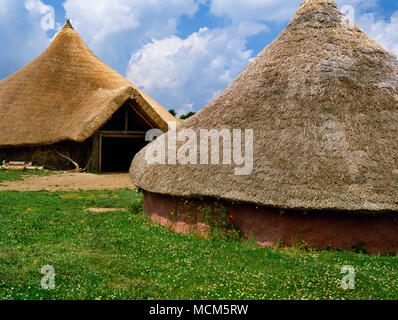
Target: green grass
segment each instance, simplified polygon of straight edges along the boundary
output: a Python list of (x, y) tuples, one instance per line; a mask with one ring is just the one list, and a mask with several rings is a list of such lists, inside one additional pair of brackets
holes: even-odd
[(4, 170), (0, 169), (0, 184), (5, 182), (10, 181), (22, 180), (29, 176), (34, 176), (32, 175), (40, 176), (44, 176), (53, 174), (52, 172), (46, 171), (33, 170), (25, 171), (14, 171)]
[[(398, 299), (398, 258), (389, 256), (370, 256), (348, 252), (331, 252), (327, 251), (308, 253), (297, 250), (279, 250), (260, 248), (249, 242), (208, 241), (193, 235), (189, 236), (173, 233), (162, 227), (151, 224), (141, 214), (133, 214), (126, 209), (134, 202), (134, 209), (142, 199), (141, 195), (132, 190), (116, 191), (64, 192), (51, 193), (43, 191), (35, 192), (0, 192), (0, 299)], [(340, 270), (343, 265), (352, 265), (356, 271), (356, 290), (343, 291), (340, 286), (341, 275)], [(43, 265), (52, 265), (56, 271), (55, 290), (43, 290), (40, 286), (41, 275), (40, 270)], [(120, 208), (120, 211), (107, 213), (92, 213), (84, 210), (90, 207), (107, 208)]]

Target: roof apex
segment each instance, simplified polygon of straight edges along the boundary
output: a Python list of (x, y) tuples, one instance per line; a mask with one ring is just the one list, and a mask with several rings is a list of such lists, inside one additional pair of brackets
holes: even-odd
[(65, 24), (63, 28), (63, 29), (68, 28), (74, 29), (69, 19), (68, 19)]
[(301, 14), (304, 12), (306, 12), (319, 8), (329, 6), (338, 7), (334, 1), (335, 0), (303, 0), (301, 4), (301, 5), (296, 13), (296, 15)]

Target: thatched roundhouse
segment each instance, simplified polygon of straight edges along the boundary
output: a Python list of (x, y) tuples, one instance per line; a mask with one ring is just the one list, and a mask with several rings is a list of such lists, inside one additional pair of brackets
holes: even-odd
[(94, 55), (68, 21), (52, 42), (48, 49), (32, 62), (14, 74), (0, 81), (0, 159), (15, 161), (31, 161), (35, 164), (44, 165), (51, 169), (74, 169), (73, 163), (64, 156), (73, 160), (82, 168), (88, 166), (91, 170), (104, 171), (128, 170), (133, 157), (145, 144), (145, 134), (148, 129), (157, 128), (167, 131), (167, 123), (175, 118), (156, 102), (111, 68)]
[[(254, 167), (249, 175), (234, 175), (235, 165), (148, 164), (144, 157), (149, 146), (135, 157), (130, 170), (133, 181), (144, 192), (146, 213), (154, 219), (182, 231), (204, 228), (200, 217), (186, 225), (188, 215), (199, 212), (200, 207), (214, 208), (218, 202), (234, 217), (236, 225), (245, 234), (251, 235), (263, 243), (290, 245), (296, 241), (304, 241), (317, 248), (350, 248), (364, 245), (369, 253), (398, 252), (398, 58), (367, 35), (343, 14), (332, 0), (305, 0), (280, 36), (261, 52), (225, 91), (213, 100), (201, 111), (178, 127), (177, 131), (188, 128), (198, 133), (200, 129), (254, 129)], [(169, 139), (172, 134), (170, 130), (164, 137)], [(170, 219), (170, 212), (177, 218)]]

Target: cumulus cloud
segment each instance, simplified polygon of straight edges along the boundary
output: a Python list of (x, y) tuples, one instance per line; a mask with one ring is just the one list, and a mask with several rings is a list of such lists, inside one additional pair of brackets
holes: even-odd
[(277, 21), (279, 22), (288, 20), (294, 13), (294, 12), (299, 6), (301, 2), (300, 0), (287, 0), (283, 1), (277, 0), (247, 0), (243, 1), (239, 0), (211, 0), (210, 7), (211, 5), (211, 13), (218, 16), (228, 16), (234, 24), (238, 24), (243, 21)]
[(166, 108), (175, 108), (182, 113), (203, 107), (221, 89), (225, 88), (233, 79), (247, 64), (252, 55), (251, 51), (246, 49), (244, 39), (230, 30), (226, 29), (213, 29), (203, 28), (184, 39), (174, 36), (160, 40), (153, 40), (138, 50), (132, 57), (130, 61), (127, 75), (130, 80), (160, 101), (166, 101)]
[(352, 17), (355, 21), (366, 33), (392, 51), (398, 56), (398, 33), (396, 32), (398, 29), (398, 11), (394, 12), (386, 21), (384, 17), (379, 17), (372, 11), (378, 12), (380, 8), (380, 0), (337, 0), (336, 2), (340, 7), (351, 6), (354, 8), (354, 17)]
[(181, 117), (181, 116), (194, 111), (194, 103), (186, 103), (181, 106), (183, 107), (178, 108), (176, 112), (177, 116), (177, 117)]
[(42, 15), (40, 24), (42, 29), (45, 30), (52, 30), (56, 28), (55, 21), (55, 11), (53, 7), (49, 5), (46, 5), (39, 0), (26, 0), (25, 3), (25, 8), (31, 13), (37, 14), (41, 14)]
[(30, 12), (41, 13), (41, 10), (46, 7), (48, 7), (43, 3), (40, 1), (42, 0), (26, 0), (25, 3), (25, 8)]
[(46, 30), (42, 28), (42, 22), (43, 16), (42, 11), (45, 6), (40, 0), (19, 1), (11, 0), (0, 0), (0, 31), (0, 42), (2, 47), (0, 51), (0, 79), (1, 79), (13, 73), (28, 63), (42, 52), (50, 43), (51, 37)]
[(398, 10), (391, 17), (388, 21), (380, 19), (378, 21), (373, 13), (368, 13), (360, 16), (357, 22), (367, 33), (386, 47), (398, 55)]
[(195, 0), (153, 0), (149, 1), (135, 0), (66, 0), (64, 6), (67, 17), (71, 19), (73, 25), (94, 52), (98, 55), (106, 62), (122, 73), (126, 72), (127, 65), (132, 52), (136, 51), (139, 47), (148, 42), (152, 38), (163, 38), (168, 37), (176, 33), (178, 20), (182, 15), (192, 16), (198, 9), (198, 5)]
[(286, 0), (282, 2), (278, 0), (247, 0), (243, 1), (239, 0), (209, 0), (210, 11), (213, 15), (227, 19), (229, 22), (230, 26), (234, 27), (236, 32), (243, 37), (250, 37), (258, 34), (261, 32), (266, 32), (270, 31), (267, 23), (272, 22), (283, 23), (289, 20), (299, 6), (301, 2), (300, 0)]

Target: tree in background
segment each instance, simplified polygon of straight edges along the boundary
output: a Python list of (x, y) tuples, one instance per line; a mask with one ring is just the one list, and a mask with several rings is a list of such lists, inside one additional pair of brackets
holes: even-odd
[[(183, 115), (181, 115), (179, 119), (184, 120), (185, 120), (194, 115), (195, 115), (195, 112), (188, 112), (187, 114)], [(174, 109), (170, 109), (169, 112), (171, 114), (175, 117), (177, 117), (177, 114), (175, 110)]]
[(195, 115), (195, 112), (190, 112), (186, 114), (181, 116), (180, 118), (181, 120), (185, 120), (191, 117), (191, 116)]

